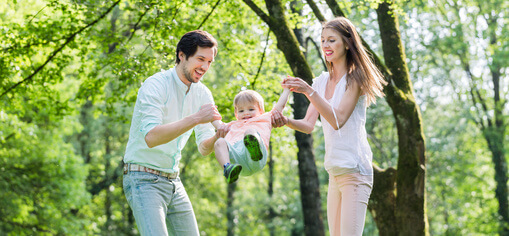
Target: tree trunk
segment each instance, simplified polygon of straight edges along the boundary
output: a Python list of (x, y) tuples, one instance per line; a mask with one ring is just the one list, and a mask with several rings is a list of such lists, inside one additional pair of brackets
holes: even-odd
[[(274, 164), (272, 146), (272, 142), (270, 142), (269, 146), (269, 150), (268, 165), (269, 170), (268, 191), (268, 196), (270, 201), (268, 202), (272, 202), (274, 190), (273, 191), (274, 176), (273, 171), (274, 173)], [(270, 236), (275, 236), (275, 231), (274, 222), (276, 215), (272, 204), (269, 204), (268, 215), (268, 227)]]
[[(495, 122), (487, 130), (483, 130), (483, 133), (488, 143), (489, 148), (492, 153), (492, 158), (495, 168), (495, 180), (497, 184), (495, 194), (499, 204), (498, 212), (501, 218), (501, 224), (500, 235), (509, 235), (509, 207), (508, 176), (507, 162), (505, 158), (504, 136), (506, 128), (505, 124), (503, 110), (506, 103), (500, 99), (500, 80), (503, 62), (500, 60), (507, 60), (498, 54), (500, 54), (497, 50), (496, 55), (493, 55), (493, 60), (490, 66), (490, 71), (492, 76), (494, 95), (494, 101), (495, 105), (494, 110), (494, 118)], [(498, 17), (492, 16), (488, 22), (490, 30), (490, 45), (496, 49), (499, 42), (498, 42), (496, 34), (497, 26), (496, 22)]]
[(227, 189), (227, 210), (226, 214), (227, 218), (227, 236), (234, 236), (235, 228), (234, 217), (235, 219), (234, 213), (234, 209), (233, 205), (234, 199), (234, 195), (237, 184), (235, 181), (234, 183), (228, 184)]
[(85, 103), (81, 107), (79, 120), (83, 127), (83, 129), (77, 137), (77, 140), (80, 146), (79, 145), (80, 155), (83, 157), (85, 165), (89, 163), (91, 159), (90, 140), (90, 135), (92, 131), (90, 121), (93, 120), (92, 116), (93, 108), (93, 104), (88, 98)]
[(400, 35), (398, 18), (393, 12), (390, 5), (385, 2), (380, 4), (377, 10), (378, 19), (384, 54), (385, 62), (388, 68), (392, 73), (389, 83), (385, 90), (387, 97), (387, 101), (391, 108), (396, 121), (396, 125), (398, 130), (398, 141), (399, 151), (397, 179), (397, 192), (395, 212), (398, 235), (428, 235), (428, 226), (426, 213), (425, 209), (426, 205), (425, 190), (425, 145), (421, 119), (420, 110), (415, 101), (413, 94), (413, 90), (406, 62), (405, 54)]
[[(299, 150), (297, 155), (299, 163), (298, 165), (299, 171), (301, 193), (301, 197), (304, 219), (304, 230), (306, 235), (325, 235), (323, 223), (321, 207), (321, 201), (319, 189), (319, 181), (313, 151), (312, 139), (311, 135), (296, 132), (295, 136)], [(250, 0), (243, 0), (270, 28), (277, 38), (277, 47), (284, 53), (287, 63), (289, 64), (294, 75), (303, 79), (310, 84), (314, 76), (303, 54), (300, 49), (300, 45), (294, 33), (290, 27), (286, 19), (282, 3), (278, 0), (266, 0), (265, 3), (269, 13), (268, 15)], [(303, 118), (307, 109), (308, 103), (306, 98), (302, 95), (294, 94), (294, 116), (296, 119)]]
[(496, 129), (490, 127), (482, 131), (488, 143), (489, 148), (492, 154), (492, 160), (494, 164), (495, 170), (495, 176), (496, 186), (495, 195), (497, 199), (499, 204), (498, 213), (500, 216), (501, 227), (500, 231), (500, 235), (509, 235), (509, 216), (508, 191), (507, 182), (508, 184), (507, 167), (507, 163), (504, 154), (504, 135)]
[[(383, 47), (384, 56), (386, 65), (385, 66), (363, 39), (363, 44), (372, 55), (375, 63), (379, 69), (384, 75), (389, 83), (384, 89), (386, 99), (392, 110), (395, 118), (398, 131), (399, 153), (397, 175), (394, 169), (381, 170), (374, 166), (374, 185), (369, 206), (381, 235), (428, 235), (428, 226), (426, 213), (425, 188), (425, 149), (424, 136), (422, 130), (422, 121), (419, 108), (415, 102), (412, 85), (406, 63), (406, 58), (400, 36), (398, 20), (388, 3), (384, 2), (380, 4), (377, 10), (378, 20)], [(335, 16), (345, 16), (335, 0), (326, 0), (327, 4)], [(397, 195), (394, 194), (394, 181), (397, 181)]]
[[(303, 206), (310, 206), (314, 209), (320, 209), (320, 211), (313, 211), (308, 215), (304, 215), (305, 222), (312, 222), (313, 218), (322, 218), (321, 203), (321, 198), (319, 190), (319, 179), (315, 163), (315, 158), (313, 152), (313, 139), (312, 135), (299, 132), (295, 132), (296, 139), (299, 149), (298, 156), (300, 183), (301, 189), (307, 189), (312, 191), (307, 194), (302, 194), (302, 200)], [(293, 107), (294, 113), (294, 118), (301, 119), (305, 117), (309, 103), (305, 95), (294, 93), (294, 103)], [(295, 28), (293, 31), (300, 46), (307, 49), (302, 32), (301, 28)], [(301, 9), (295, 1), (291, 5), (292, 12), (302, 15)], [(306, 59), (306, 53), (304, 53), (304, 59)], [(306, 233), (309, 235), (313, 231)], [(320, 229), (324, 229), (322, 225)]]
[[(106, 221), (104, 226), (105, 232), (109, 232), (110, 231), (112, 226), (113, 226), (112, 215), (112, 196), (111, 192), (108, 187), (106, 190), (105, 203), (104, 202)], [(105, 137), (105, 151), (104, 155), (105, 163), (105, 173), (107, 173), (111, 170), (110, 159), (111, 154), (110, 135), (111, 133), (108, 125), (109, 123), (109, 119), (106, 119), (104, 137)], [(104, 178), (108, 178), (108, 174), (106, 174)]]
[[(301, 198), (304, 216), (305, 230), (306, 235), (325, 235), (322, 216), (321, 205), (321, 197), (319, 189), (319, 181), (313, 151), (313, 139), (312, 135), (295, 131), (296, 142), (299, 149), (297, 156), (298, 160), (299, 176), (301, 192)], [(304, 117), (309, 103), (306, 97), (301, 94), (294, 94), (294, 104), (293, 106), (295, 118), (300, 119)]]
[(492, 160), (494, 164), (495, 172), (495, 179), (497, 186), (496, 185), (495, 195), (499, 204), (498, 213), (501, 218), (501, 224), (500, 235), (509, 235), (509, 218), (508, 175), (507, 162), (505, 158), (504, 136), (505, 132), (505, 128), (503, 116), (503, 103), (500, 99), (500, 85), (499, 87), (500, 75), (499, 68), (495, 68), (491, 68), (492, 79), (494, 86), (494, 100), (495, 104), (494, 113), (494, 122), (490, 122), (482, 131), (485, 138), (487, 140), (488, 146), (492, 154)]
[[(466, 61), (462, 61), (465, 72), (471, 81), (470, 94), (474, 107), (482, 107), (478, 110), (479, 114), (477, 118), (472, 119), (479, 127), (488, 145), (489, 150), (492, 154), (492, 161), (494, 165), (496, 186), (495, 195), (499, 204), (498, 213), (501, 226), (499, 231), (500, 235), (509, 235), (509, 208), (507, 164), (505, 157), (504, 136), (506, 128), (504, 118), (503, 109), (506, 103), (500, 99), (500, 90), (501, 62), (498, 61), (499, 55), (493, 55), (491, 64), (489, 67), (493, 84), (493, 100), (494, 106), (492, 111), (485, 97), (487, 93), (483, 93), (475, 84), (475, 80), (480, 78), (475, 78), (472, 72), (470, 63)], [(490, 45), (496, 48), (497, 42), (496, 35), (492, 29)], [(496, 24), (492, 26), (496, 20), (489, 21), (489, 28), (496, 28)], [(468, 55), (459, 53), (458, 58), (467, 58)], [(498, 54), (497, 50), (494, 54)]]
[(369, 200), (368, 208), (371, 213), (379, 231), (379, 236), (390, 236), (397, 235), (397, 224), (395, 216), (396, 197), (395, 195), (397, 171), (391, 167), (385, 170), (383, 170), (376, 166), (374, 166), (374, 180), (372, 193)]

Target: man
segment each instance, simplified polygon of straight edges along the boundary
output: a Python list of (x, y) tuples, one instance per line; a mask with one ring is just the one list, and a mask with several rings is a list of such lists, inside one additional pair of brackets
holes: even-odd
[(221, 119), (213, 100), (210, 90), (204, 85), (200, 81), (211, 65), (217, 52), (217, 42), (210, 34), (204, 31), (197, 30), (186, 33), (177, 44), (176, 57), (176, 66), (169, 70), (157, 73), (146, 80), (139, 90), (134, 110), (126, 152), (124, 159), (124, 175), (123, 184), (126, 197), (135, 217), (141, 235), (199, 235), (196, 219), (190, 200), (178, 176), (179, 169), (178, 165), (181, 158), (181, 152), (192, 132), (195, 131), (197, 144), (202, 155), (207, 155), (212, 152), (215, 141), (220, 137), (224, 137), (228, 131), (227, 125), (221, 125), (216, 133), (210, 122)]

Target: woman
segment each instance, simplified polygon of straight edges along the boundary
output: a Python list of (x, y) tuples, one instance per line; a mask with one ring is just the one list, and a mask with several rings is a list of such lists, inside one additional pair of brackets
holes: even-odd
[(310, 86), (300, 78), (289, 77), (281, 84), (290, 88), (294, 92), (305, 94), (311, 103), (308, 108), (305, 118), (300, 120), (291, 119), (283, 116), (280, 112), (274, 112), (272, 119), (275, 127), (286, 125), (291, 128), (306, 133), (311, 133), (319, 115), (321, 116), (325, 145), (324, 165), (329, 175), (329, 184), (327, 200), (327, 214), (330, 235), (362, 235), (364, 225), (367, 206), (373, 182), (372, 156), (365, 129), (366, 107), (375, 102), (377, 97), (383, 97), (383, 87), (386, 83), (381, 74), (371, 60), (361, 42), (360, 38), (351, 22), (342, 16), (324, 24), (321, 37), (321, 46), (326, 62), (328, 72), (324, 72), (312, 81), (314, 85)]

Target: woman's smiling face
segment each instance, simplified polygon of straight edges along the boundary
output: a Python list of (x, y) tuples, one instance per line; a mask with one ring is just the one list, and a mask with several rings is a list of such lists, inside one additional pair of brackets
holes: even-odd
[(322, 32), (321, 39), (321, 44), (322, 50), (327, 61), (332, 62), (340, 59), (344, 59), (346, 56), (346, 51), (344, 43), (340, 34), (334, 30), (329, 28), (325, 28)]

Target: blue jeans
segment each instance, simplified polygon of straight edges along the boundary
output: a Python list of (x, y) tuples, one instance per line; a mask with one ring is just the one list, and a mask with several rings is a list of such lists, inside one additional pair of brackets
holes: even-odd
[(129, 172), (124, 175), (123, 182), (124, 192), (128, 202), (133, 212), (139, 231), (141, 235), (157, 236), (168, 235), (183, 235), (198, 236), (199, 232), (195, 215), (191, 203), (180, 178), (170, 179), (153, 174), (144, 172)]

